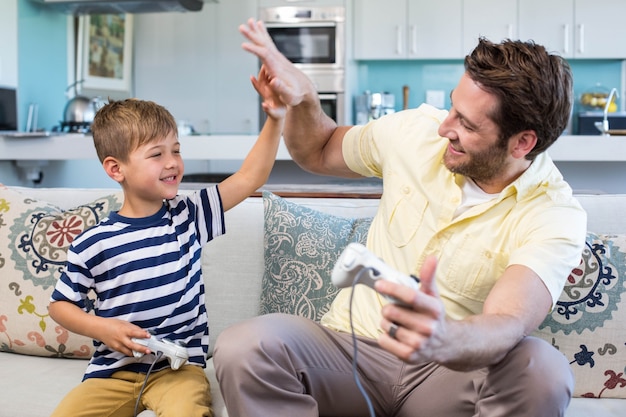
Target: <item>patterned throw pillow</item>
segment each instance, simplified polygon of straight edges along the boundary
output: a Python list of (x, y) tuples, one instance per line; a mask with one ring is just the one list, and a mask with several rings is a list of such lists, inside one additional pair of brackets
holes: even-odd
[(264, 231), (265, 269), (262, 285), (260, 314), (279, 312), (302, 316), (318, 321), (327, 311), (338, 290), (330, 281), (330, 274), (339, 256), (349, 242), (359, 242), (365, 244), (367, 233), (371, 222), (371, 218), (345, 218), (324, 213), (286, 200), (269, 192), (263, 192), (265, 230)]
[(574, 396), (578, 397), (605, 398), (626, 398), (626, 235), (599, 235), (588, 233), (580, 265), (571, 272), (563, 292), (553, 311), (545, 320), (535, 334), (551, 343), (565, 355), (570, 362), (576, 381)]
[(67, 249), (77, 235), (98, 222), (112, 210), (118, 210), (121, 206), (122, 194), (105, 196), (93, 202), (65, 211), (49, 203), (35, 200), (13, 190), (0, 186), (0, 351), (51, 357), (90, 358), (93, 352), (93, 344), (90, 338), (70, 333), (51, 319), (47, 310), (51, 293), (65, 265)]

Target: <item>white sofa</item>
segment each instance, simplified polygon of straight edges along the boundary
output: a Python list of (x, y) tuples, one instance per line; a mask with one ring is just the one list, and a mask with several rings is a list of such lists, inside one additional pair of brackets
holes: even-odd
[[(86, 365), (86, 360), (59, 358), (70, 352), (70, 344), (83, 347), (84, 341), (60, 334), (40, 304), (52, 288), (46, 288), (38, 300), (28, 299), (29, 294), (40, 294), (28, 286), (30, 282), (8, 278), (14, 265), (20, 260), (5, 244), (15, 244), (16, 230), (10, 223), (25, 220), (12, 212), (21, 204), (27, 208), (49, 202), (64, 210), (94, 201), (99, 197), (116, 193), (119, 198), (119, 190), (103, 189), (48, 189), (12, 187), (0, 188), (0, 383), (0, 417), (40, 417), (49, 415), (61, 398), (80, 381)], [(227, 234), (208, 244), (203, 253), (203, 264), (212, 346), (219, 332), (234, 322), (259, 314), (260, 309), (267, 311), (268, 305), (262, 306), (263, 280), (265, 268), (265, 247), (274, 244), (263, 238), (265, 233), (274, 233), (265, 227), (263, 197), (251, 197), (226, 214)], [(613, 326), (610, 336), (618, 340), (613, 347), (595, 347), (598, 329), (557, 331), (548, 327), (539, 335), (559, 346), (572, 362), (578, 384), (585, 384), (590, 377), (584, 371), (595, 371), (604, 363), (600, 360), (609, 356), (617, 366), (609, 365), (613, 373), (606, 374), (600, 369), (600, 376), (607, 380), (602, 391), (592, 388), (593, 395), (602, 399), (574, 397), (566, 417), (600, 416), (624, 416), (626, 412), (626, 384), (624, 377), (626, 361), (626, 300), (625, 277), (620, 275), (606, 284), (612, 292), (610, 301), (604, 300), (610, 311), (603, 318)], [(620, 245), (622, 234), (626, 235), (626, 195), (580, 195), (580, 200), (589, 213), (589, 230), (598, 234), (610, 234), (597, 236), (615, 253), (626, 253), (626, 247)], [(294, 203), (337, 216), (358, 218), (373, 216), (378, 200), (370, 198), (288, 198), (287, 204)], [(222, 417), (227, 415), (214, 375), (212, 363), (210, 359), (206, 372), (211, 382), (215, 416)], [(30, 317), (34, 330), (21, 338), (12, 324)], [(592, 353), (584, 357), (569, 354), (579, 351), (580, 339), (585, 337), (586, 349)], [(597, 258), (595, 250), (590, 252), (589, 274), (594, 268), (592, 261)], [(50, 347), (48, 343), (56, 337), (65, 343)], [(8, 312), (5, 307), (15, 300), (19, 306)], [(621, 264), (610, 269), (624, 271), (626, 265)], [(27, 353), (30, 345), (39, 352)], [(566, 352), (568, 343), (576, 350)], [(290, 221), (304, 216), (297, 214)], [(614, 257), (621, 262), (624, 256)], [(614, 258), (603, 260), (614, 263)]]

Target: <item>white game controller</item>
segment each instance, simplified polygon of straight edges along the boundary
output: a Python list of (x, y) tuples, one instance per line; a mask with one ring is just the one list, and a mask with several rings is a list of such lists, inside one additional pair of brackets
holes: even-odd
[[(332, 283), (339, 288), (349, 287), (353, 285), (356, 278), (359, 278), (358, 283), (367, 285), (373, 289), (375, 281), (382, 279), (407, 286), (415, 290), (419, 290), (419, 280), (417, 277), (404, 274), (393, 268), (388, 265), (361, 244), (357, 243), (350, 243), (344, 250), (337, 261), (333, 269), (331, 276)], [(390, 296), (384, 296), (395, 304), (405, 304), (400, 301)]]
[[(160, 352), (167, 357), (173, 370), (179, 369), (182, 365), (186, 363), (189, 357), (188, 353), (185, 347), (180, 344), (164, 339), (160, 340), (153, 336), (149, 338), (132, 338), (133, 342), (143, 345), (149, 348), (151, 352), (156, 353)], [(140, 358), (145, 354), (141, 352), (133, 351), (134, 357)]]

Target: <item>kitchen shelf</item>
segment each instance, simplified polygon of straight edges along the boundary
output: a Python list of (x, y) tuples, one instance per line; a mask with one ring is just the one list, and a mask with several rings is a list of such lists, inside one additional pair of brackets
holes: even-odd
[[(68, 160), (95, 159), (96, 155), (91, 136), (82, 134), (64, 134), (41, 138), (9, 138), (0, 136), (0, 160)], [(547, 151), (554, 161), (569, 161), (578, 162), (607, 161), (626, 162), (626, 136), (563, 136)], [(257, 137), (256, 135), (204, 135), (202, 136), (184, 136), (180, 138), (182, 155), (185, 160), (242, 160), (249, 151)], [(282, 140), (277, 155), (277, 160), (292, 160)]]
[[(63, 135), (54, 135), (43, 138), (9, 138), (0, 136), (0, 160), (70, 160), (93, 159), (97, 157), (91, 136), (83, 134), (65, 134)], [(214, 136), (184, 136), (180, 138), (182, 155), (185, 160), (242, 160), (249, 151), (257, 137), (253, 135), (216, 135)], [(276, 160), (292, 160), (285, 146), (281, 141)]]

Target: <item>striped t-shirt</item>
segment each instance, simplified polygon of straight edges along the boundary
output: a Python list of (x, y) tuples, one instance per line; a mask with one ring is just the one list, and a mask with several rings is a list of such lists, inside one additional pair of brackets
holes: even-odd
[[(186, 343), (190, 364), (205, 367), (209, 341), (204, 286), (201, 267), (201, 249), (204, 244), (225, 232), (224, 214), (218, 190), (215, 186), (186, 196), (178, 196), (166, 202), (158, 213), (145, 218), (127, 218), (113, 212), (95, 227), (87, 230), (75, 239), (68, 251), (66, 267), (51, 297), (51, 301), (68, 301), (88, 311), (87, 295), (91, 289), (95, 292), (95, 315), (129, 321), (149, 331), (157, 337)], [(96, 350), (88, 365), (84, 378), (105, 378), (120, 370), (146, 373), (155, 356), (149, 354), (137, 359), (113, 350), (98, 340), (93, 340)], [(153, 367), (155, 371), (169, 367), (168, 358), (164, 357)]]

